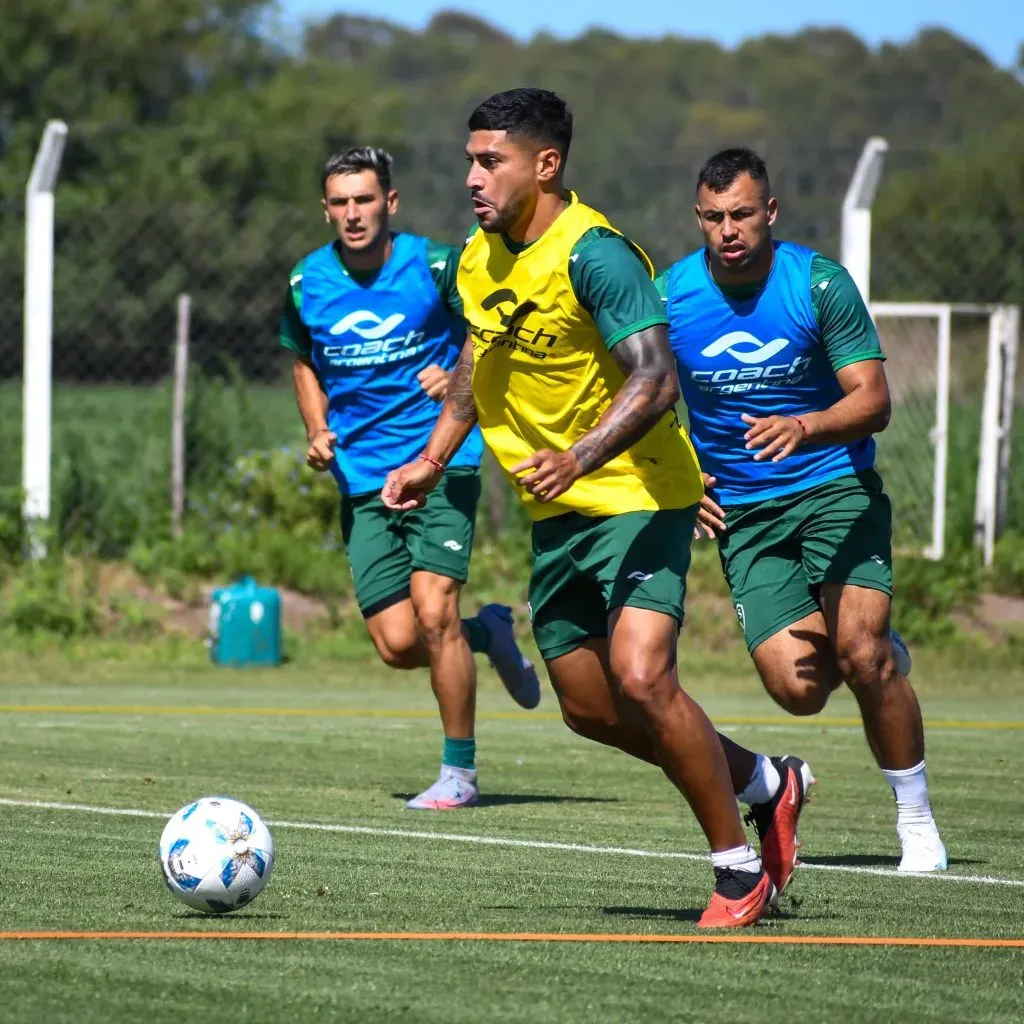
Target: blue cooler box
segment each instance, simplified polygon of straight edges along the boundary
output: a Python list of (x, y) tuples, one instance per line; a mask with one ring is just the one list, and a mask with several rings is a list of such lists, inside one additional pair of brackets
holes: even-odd
[(281, 610), (279, 593), (272, 588), (259, 586), (251, 577), (246, 576), (231, 585), (212, 591), (209, 612), (209, 635), (207, 640), (212, 661), (219, 665), (234, 667), (279, 665), (281, 661)]

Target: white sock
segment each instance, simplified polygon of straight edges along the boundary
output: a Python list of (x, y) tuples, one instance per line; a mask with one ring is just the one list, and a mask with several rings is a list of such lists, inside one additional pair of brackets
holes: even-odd
[(772, 799), (777, 792), (781, 784), (781, 776), (776, 767), (766, 755), (758, 754), (756, 766), (752, 775), (746, 786), (738, 795), (739, 800), (748, 805), (764, 803)]
[(897, 826), (934, 824), (927, 788), (925, 761), (907, 770), (881, 770), (893, 791), (896, 799), (898, 814)]
[(762, 864), (750, 843), (730, 849), (711, 853), (712, 866), (716, 868), (725, 868), (740, 871), (760, 873)]

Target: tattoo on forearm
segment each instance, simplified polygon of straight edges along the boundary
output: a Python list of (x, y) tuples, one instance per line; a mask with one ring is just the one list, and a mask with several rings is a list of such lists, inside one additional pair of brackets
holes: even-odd
[(627, 379), (598, 424), (572, 447), (584, 474), (591, 472), (626, 450), (642, 438), (677, 400), (679, 389), (675, 367), (664, 326), (657, 326), (637, 333), (622, 341), (612, 351), (627, 375)]
[(473, 357), (471, 346), (468, 353), (464, 349), (451, 375), (448, 390), (447, 399), (453, 419), (461, 423), (476, 423), (477, 413), (472, 388)]

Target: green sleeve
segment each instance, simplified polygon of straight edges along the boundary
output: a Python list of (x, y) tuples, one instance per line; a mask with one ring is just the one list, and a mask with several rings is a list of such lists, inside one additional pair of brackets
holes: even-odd
[(291, 272), (279, 324), (279, 341), (282, 346), (291, 350), (300, 355), (308, 358), (312, 352), (312, 338), (308, 328), (301, 319), (300, 311), (301, 305), (301, 287), (304, 261), (300, 261)]
[(667, 303), (670, 271), (664, 270), (655, 277), (654, 283), (663, 303)]
[(609, 350), (626, 337), (652, 326), (668, 323), (662, 299), (640, 258), (627, 240), (622, 236), (603, 228), (593, 228), (581, 237), (570, 254), (569, 278), (578, 301), (589, 312)]
[(834, 371), (854, 363), (867, 360), (885, 360), (877, 333), (867, 308), (849, 272), (839, 264), (815, 253), (811, 267), (811, 291), (812, 303), (824, 346)]
[(462, 301), (457, 288), (457, 271), (462, 250), (457, 247), (435, 241), (428, 238), (426, 242), (426, 256), (431, 275), (439, 294), (447, 309), (455, 316), (462, 317), (463, 313)]

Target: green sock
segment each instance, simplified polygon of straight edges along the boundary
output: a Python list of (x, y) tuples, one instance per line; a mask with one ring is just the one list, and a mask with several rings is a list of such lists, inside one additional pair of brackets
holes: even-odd
[(491, 630), (478, 617), (474, 617), (461, 620), (466, 632), (470, 650), (475, 653), (487, 653), (490, 649), (492, 637)]
[(442, 762), (447, 766), (466, 770), (476, 771), (475, 752), (476, 747), (475, 738), (453, 738), (445, 737)]

